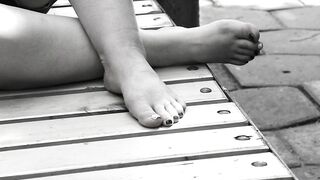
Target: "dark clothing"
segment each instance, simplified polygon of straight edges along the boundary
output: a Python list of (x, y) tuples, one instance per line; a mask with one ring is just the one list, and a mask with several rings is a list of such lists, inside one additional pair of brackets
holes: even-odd
[(42, 0), (38, 1), (32, 0), (0, 0), (0, 3), (12, 6), (18, 7), (35, 11), (44, 13), (48, 12), (48, 11), (52, 5), (53, 4), (57, 1), (55, 0)]

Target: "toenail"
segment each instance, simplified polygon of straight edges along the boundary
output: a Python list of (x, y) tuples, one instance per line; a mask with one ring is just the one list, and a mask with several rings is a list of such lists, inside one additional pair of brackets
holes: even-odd
[(180, 118), (182, 118), (184, 114), (182, 113), (180, 113), (178, 114)]
[(152, 115), (151, 118), (153, 120), (158, 120), (162, 118), (158, 115)]
[(260, 53), (260, 50), (256, 50), (255, 53), (257, 55), (261, 54)]
[(251, 32), (249, 35), (249, 39), (252, 43), (253, 42), (255, 41), (254, 36)]
[(179, 121), (179, 116), (173, 116), (174, 121), (177, 122)]
[(168, 126), (174, 125), (172, 124), (175, 123), (171, 120), (167, 120), (163, 123)]
[(260, 51), (263, 47), (263, 44), (264, 43), (260, 42), (258, 44), (258, 48)]

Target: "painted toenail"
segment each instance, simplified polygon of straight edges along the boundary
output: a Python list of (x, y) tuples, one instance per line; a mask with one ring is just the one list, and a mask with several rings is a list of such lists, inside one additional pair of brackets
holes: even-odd
[(172, 126), (174, 122), (171, 120), (166, 120), (164, 123), (164, 125), (168, 126)]
[(258, 44), (258, 48), (260, 51), (263, 47), (263, 44), (264, 43), (260, 42)]
[(173, 116), (174, 121), (176, 124), (179, 120), (179, 116)]
[(249, 35), (249, 39), (252, 43), (253, 42), (255, 41), (254, 36), (251, 32)]
[(184, 114), (182, 113), (180, 113), (178, 114), (180, 118), (182, 118)]
[(257, 55), (261, 54), (260, 53), (260, 50), (256, 50), (255, 53)]

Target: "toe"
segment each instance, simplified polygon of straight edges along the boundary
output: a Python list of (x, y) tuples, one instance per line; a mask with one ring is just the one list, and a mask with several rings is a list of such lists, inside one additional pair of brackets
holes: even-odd
[(233, 60), (229, 60), (229, 63), (235, 65), (241, 66), (246, 64), (250, 61), (243, 61)]
[(243, 39), (241, 39), (237, 41), (237, 45), (235, 45), (239, 48), (238, 49), (242, 48), (240, 49), (245, 49), (249, 50), (254, 51), (258, 50), (258, 43), (253, 43), (250, 41)]
[(247, 62), (254, 59), (254, 56), (243, 55), (239, 54), (236, 54), (230, 59), (243, 62)]
[(249, 50), (247, 49), (240, 48), (235, 51), (237, 54), (247, 56), (252, 57), (256, 56), (256, 51)]
[(253, 24), (247, 23), (243, 23), (241, 26), (241, 28), (239, 32), (238, 33), (238, 38), (242, 39), (246, 39), (254, 43), (257, 43), (259, 40), (260, 36), (259, 31)]
[(165, 106), (161, 104), (162, 105), (158, 105), (154, 106), (154, 109), (157, 114), (160, 115), (160, 116), (162, 120), (162, 124), (165, 126), (172, 126), (174, 122), (173, 117), (165, 108)]
[(131, 106), (129, 105), (127, 105), (128, 108), (130, 112), (134, 117), (138, 119), (139, 123), (143, 126), (151, 128), (153, 128), (161, 126), (163, 121), (161, 117), (156, 113), (155, 112), (147, 103), (138, 103), (140, 104), (135, 104)]
[(177, 110), (171, 105), (173, 104), (167, 104), (165, 107), (165, 108), (167, 111), (171, 116), (172, 118), (173, 116), (174, 123), (177, 123), (179, 120), (179, 116)]
[(182, 118), (184, 115), (184, 107), (179, 103), (175, 100), (172, 100), (171, 103), (172, 106), (174, 107), (178, 114), (179, 118)]

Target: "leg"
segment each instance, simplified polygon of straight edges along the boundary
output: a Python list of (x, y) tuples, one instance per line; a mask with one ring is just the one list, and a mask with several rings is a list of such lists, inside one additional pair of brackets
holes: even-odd
[(0, 75), (0, 86), (2, 89), (23, 88), (28, 88), (53, 85), (93, 79), (101, 77), (103, 73), (103, 69), (97, 56), (80, 24), (77, 19), (46, 15), (18, 8), (2, 5), (0, 3), (0, 52), (1, 56)]
[[(3, 5), (0, 4), (0, 21), (2, 24), (0, 27), (0, 52), (1, 56), (0, 67), (0, 89), (18, 89), (40, 87), (99, 78), (104, 75), (104, 71), (97, 55), (90, 42), (77, 19), (46, 15)], [(155, 127), (159, 126), (164, 122), (169, 122), (165, 125), (172, 125), (174, 119), (179, 119), (179, 112), (182, 117), (184, 103), (180, 103), (177, 99), (151, 69), (148, 73), (153, 75), (141, 78), (148, 79), (146, 83), (141, 85), (129, 80), (122, 82), (121, 79), (116, 84), (122, 83), (121, 91), (114, 91), (123, 94), (127, 106), (132, 115), (137, 118), (142, 125), (149, 127)], [(109, 89), (117, 89), (113, 86), (105, 86)], [(104, 79), (112, 79), (113, 73), (108, 77)], [(140, 72), (135, 73), (140, 75)]]
[[(1, 56), (0, 67), (0, 88), (5, 89), (18, 89), (53, 85), (87, 80), (102, 77), (103, 73), (103, 68), (97, 55), (90, 42), (77, 19), (62, 17), (45, 15), (21, 9), (0, 5), (0, 22), (3, 24), (0, 27), (0, 52)], [(218, 56), (222, 59), (232, 57), (239, 60), (236, 56), (236, 48), (229, 51), (224, 49), (233, 48), (233, 45), (243, 41), (249, 44), (249, 41), (237, 36), (248, 33), (254, 30), (250, 28), (242, 28), (242, 26), (248, 27), (242, 24), (240, 28), (235, 28), (228, 23), (222, 23), (223, 25), (218, 24), (210, 26), (201, 27), (193, 29), (174, 28), (170, 30), (150, 31), (142, 31), (141, 36), (147, 51), (148, 61), (152, 66), (164, 66), (193, 63), (206, 62), (208, 58), (213, 58), (223, 50), (227, 51)], [(115, 79), (113, 74), (104, 77), (108, 89), (123, 94), (126, 104), (133, 116), (137, 118), (142, 125), (149, 127), (155, 127), (161, 125), (162, 122), (168, 120), (176, 120), (183, 115), (185, 104), (160, 81), (153, 71), (148, 71), (146, 77), (144, 72), (135, 72), (137, 79), (127, 78), (123, 81), (117, 79), (115, 83), (111, 81)], [(145, 79), (146, 83), (142, 84), (136, 84), (137, 80)], [(247, 53), (252, 53), (253, 51), (246, 50), (239, 49)], [(206, 37), (212, 34), (211, 38)], [(185, 37), (189, 37), (186, 42)], [(227, 33), (221, 33), (222, 30)], [(200, 61), (196, 60), (200, 57)]]

